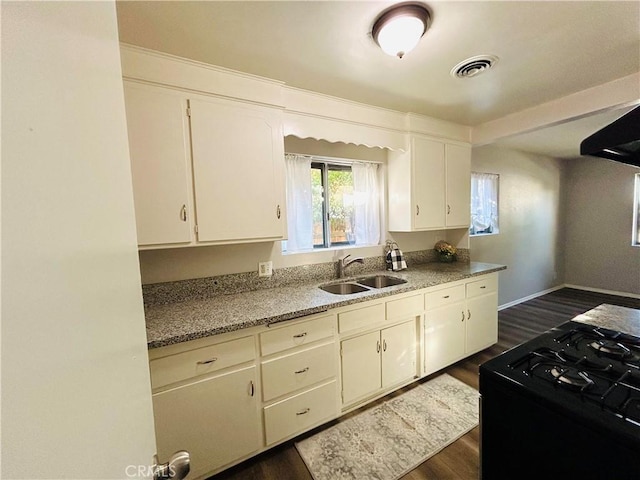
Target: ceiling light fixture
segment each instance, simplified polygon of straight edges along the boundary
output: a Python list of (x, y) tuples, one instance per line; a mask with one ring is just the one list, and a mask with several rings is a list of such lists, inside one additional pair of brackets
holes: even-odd
[(384, 12), (378, 17), (373, 26), (372, 33), (373, 38), (383, 51), (389, 55), (401, 58), (415, 47), (428, 28), (430, 20), (430, 15), (427, 9), (421, 4), (399, 4)]

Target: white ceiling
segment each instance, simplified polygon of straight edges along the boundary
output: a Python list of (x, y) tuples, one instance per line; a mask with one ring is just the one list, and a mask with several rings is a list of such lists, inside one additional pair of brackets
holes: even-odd
[[(117, 1), (120, 40), (124, 42), (224, 67), (283, 81), (288, 85), (401, 111), (418, 113), (471, 126), (476, 126), (640, 71), (640, 1), (568, 2), (542, 1), (522, 2), (518, 1), (426, 2), (432, 14), (432, 25), (416, 49), (400, 59), (384, 54), (371, 38), (370, 32), (377, 15), (395, 2), (345, 1), (235, 1)], [(529, 133), (515, 148), (540, 146), (541, 142), (559, 140), (562, 145), (549, 146), (566, 152), (558, 156), (573, 156), (577, 145), (561, 141), (569, 131), (581, 139), (618, 117), (622, 112), (605, 112), (590, 119), (582, 119), (572, 127), (566, 124)], [(451, 77), (449, 71), (461, 60), (480, 54), (496, 55), (500, 59), (494, 68), (473, 78), (461, 79)], [(560, 127), (562, 135), (553, 132)]]

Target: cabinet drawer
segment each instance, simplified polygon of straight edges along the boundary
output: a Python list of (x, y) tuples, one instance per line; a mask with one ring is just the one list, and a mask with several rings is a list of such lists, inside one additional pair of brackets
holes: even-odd
[(309, 386), (335, 376), (335, 345), (334, 342), (263, 362), (262, 369), (263, 400), (267, 401), (277, 397)]
[(467, 298), (474, 297), (497, 291), (498, 283), (497, 275), (490, 275), (477, 281), (466, 283), (466, 294)]
[(351, 330), (373, 325), (379, 322), (383, 322), (385, 318), (385, 303), (381, 303), (356, 309), (346, 312), (338, 314), (339, 329), (340, 333)]
[(465, 285), (458, 285), (456, 286), (447, 288), (431, 292), (425, 294), (425, 309), (427, 310), (452, 304), (460, 301), (464, 301), (465, 297)]
[(266, 332), (260, 334), (260, 339), (261, 351), (264, 356), (279, 352), (291, 348), (307, 344), (326, 338), (332, 337), (334, 333), (333, 316), (326, 316), (300, 323)]
[(386, 303), (386, 319), (394, 319), (407, 317), (420, 314), (424, 309), (423, 295), (416, 295), (414, 296), (408, 297), (396, 300), (388, 301)]
[(217, 371), (234, 365), (253, 360), (255, 356), (255, 345), (253, 336), (239, 339), (156, 359), (150, 361), (150, 368), (152, 388), (158, 388), (176, 382)]
[(282, 439), (304, 431), (324, 420), (328, 420), (337, 416), (336, 387), (336, 381), (325, 384), (264, 408), (264, 412), (266, 443), (270, 445)]

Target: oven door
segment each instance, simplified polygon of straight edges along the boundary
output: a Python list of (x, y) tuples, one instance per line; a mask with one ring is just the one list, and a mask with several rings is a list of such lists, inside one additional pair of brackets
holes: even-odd
[[(636, 480), (640, 478), (640, 426), (635, 430), (635, 440), (625, 432), (616, 432), (616, 428), (604, 429), (588, 420), (593, 412), (585, 413), (585, 406), (578, 396), (570, 409), (545, 400), (521, 385), (491, 371), (485, 363), (480, 369), (481, 414), (480, 427), (480, 478), (486, 480), (512, 480), (516, 478), (558, 479), (562, 478)], [(612, 420), (621, 420), (613, 415)]]

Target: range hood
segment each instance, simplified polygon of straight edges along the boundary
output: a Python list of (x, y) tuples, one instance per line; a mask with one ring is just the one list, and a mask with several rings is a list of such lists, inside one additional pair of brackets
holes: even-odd
[(596, 132), (582, 141), (580, 145), (580, 154), (584, 155), (597, 156), (640, 167), (640, 107), (636, 107), (609, 125)]

